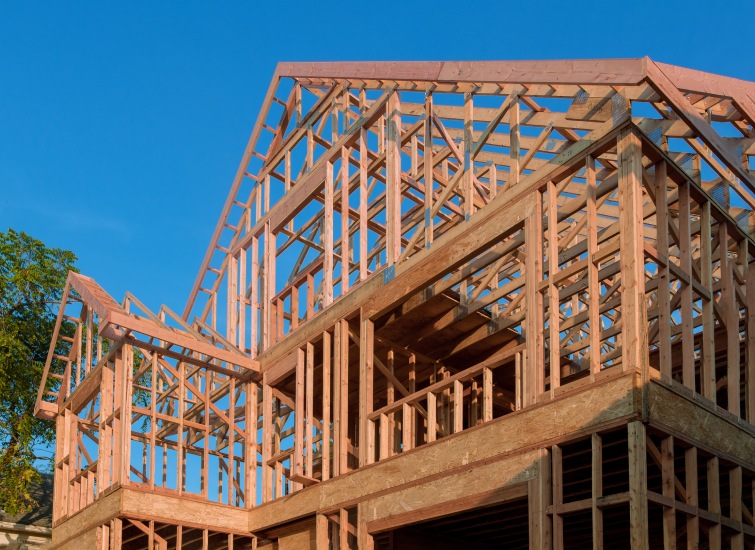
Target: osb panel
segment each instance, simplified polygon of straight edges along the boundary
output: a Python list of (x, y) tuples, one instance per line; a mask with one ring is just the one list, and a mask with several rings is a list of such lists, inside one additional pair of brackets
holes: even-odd
[[(96, 533), (96, 527), (105, 523), (120, 513), (121, 505), (121, 490), (117, 489), (111, 493), (99, 498), (96, 505), (90, 506), (78, 513), (54, 526), (51, 549), (64, 548), (69, 540), (78, 540), (82, 535), (93, 529)], [(83, 547), (76, 546), (76, 550), (84, 550)]]
[(78, 534), (75, 538), (69, 540), (60, 545), (53, 545), (49, 548), (57, 550), (97, 550), (98, 548), (97, 527), (93, 528)]
[(369, 501), (365, 505), (365, 518), (368, 522), (435, 506), (442, 506), (447, 502), (520, 484), (535, 478), (537, 474), (537, 462), (539, 455), (538, 451), (533, 451), (479, 467), (475, 467), (413, 487), (397, 491)]
[(700, 446), (714, 450), (719, 454), (723, 453), (751, 467), (755, 467), (755, 437), (752, 431), (748, 431), (717, 414), (695, 403), (655, 381), (649, 383), (649, 418), (650, 424), (679, 435)]
[(242, 532), (247, 520), (247, 510), (175, 496), (161, 495), (123, 488), (122, 501), (122, 514), (191, 526), (227, 532)]

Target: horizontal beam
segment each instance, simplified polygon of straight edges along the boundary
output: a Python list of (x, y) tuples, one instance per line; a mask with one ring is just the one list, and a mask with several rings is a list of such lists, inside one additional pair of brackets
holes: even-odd
[[(163, 328), (151, 321), (128, 314), (112, 311), (101, 323), (100, 332), (105, 333), (109, 326), (115, 326), (127, 331), (139, 333), (197, 353), (235, 365), (241, 366), (254, 371), (259, 370), (259, 365), (256, 360), (240, 353), (236, 353), (222, 349), (173, 330)], [(118, 341), (125, 336), (112, 332), (108, 334), (114, 340)], [(192, 362), (192, 357), (180, 355), (185, 361)], [(140, 346), (139, 341), (134, 341), (134, 345)], [(156, 347), (156, 352), (161, 348)]]
[(501, 82), (534, 83), (631, 85), (639, 83), (645, 76), (643, 59), (595, 59), (591, 60), (517, 61), (475, 61), (431, 62), (326, 62), (304, 63), (279, 63), (277, 73), (280, 77), (365, 79), (391, 81), (462, 82)]

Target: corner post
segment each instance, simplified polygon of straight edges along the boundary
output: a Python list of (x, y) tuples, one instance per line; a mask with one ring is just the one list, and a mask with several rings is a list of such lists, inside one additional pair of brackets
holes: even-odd
[(645, 328), (644, 257), (643, 234), (642, 185), (642, 157), (641, 142), (633, 129), (629, 128), (621, 131), (618, 139), (617, 152), (619, 161), (618, 174), (621, 263), (622, 297), (622, 353), (624, 370), (636, 369), (640, 370), (644, 384), (647, 380), (646, 357), (647, 345)]

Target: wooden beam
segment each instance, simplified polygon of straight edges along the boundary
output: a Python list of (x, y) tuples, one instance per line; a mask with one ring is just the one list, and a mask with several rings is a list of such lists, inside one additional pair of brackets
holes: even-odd
[(374, 440), (373, 425), (367, 417), (372, 413), (374, 394), (373, 390), (374, 376), (373, 372), (374, 352), (374, 325), (371, 320), (362, 316), (360, 324), (360, 357), (359, 380), (359, 459), (360, 467), (374, 462)]
[(638, 421), (628, 422), (629, 489), (630, 497), (629, 503), (630, 519), (630, 545), (633, 550), (649, 550), (648, 531), (647, 477), (646, 442), (646, 436), (645, 425)]
[(645, 315), (644, 270), (642, 196), (642, 154), (640, 141), (634, 130), (621, 130), (617, 144), (619, 160), (619, 194), (621, 229), (620, 236), (622, 260), (621, 265), (622, 293), (622, 361), (624, 370), (639, 369), (647, 377), (645, 347), (647, 337)]

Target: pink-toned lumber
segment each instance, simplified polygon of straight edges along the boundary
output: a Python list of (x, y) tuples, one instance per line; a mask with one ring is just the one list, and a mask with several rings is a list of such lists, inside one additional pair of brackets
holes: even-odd
[(275, 74), (181, 316), (163, 305), (154, 313), (129, 292), (120, 304), (92, 279), (72, 272), (65, 287), (37, 399), (37, 416), (56, 421), (53, 548), (145, 548), (407, 548), (421, 544), (508, 545), (527, 548), (604, 548), (621, 538), (634, 549), (700, 546), (746, 548), (755, 543), (752, 496), (755, 486), (755, 176), (755, 84), (642, 59), (546, 61), (280, 63)]

